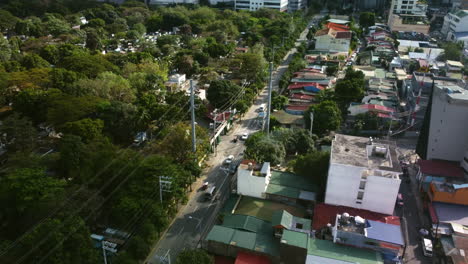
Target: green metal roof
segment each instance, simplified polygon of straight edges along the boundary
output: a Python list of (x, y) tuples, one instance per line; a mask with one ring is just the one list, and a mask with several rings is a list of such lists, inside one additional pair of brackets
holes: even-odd
[(300, 224), (302, 224), (302, 228), (299, 229), (304, 230), (310, 231), (311, 229), (311, 225), (312, 221), (309, 219), (302, 218), (293, 216), (293, 224), (294, 222), (297, 226), (298, 222)]
[(282, 238), (281, 239), (281, 243), (282, 243), (302, 248), (307, 249), (308, 234), (304, 233), (295, 231), (287, 230), (283, 230)]
[(280, 225), (284, 227), (289, 229), (292, 225), (293, 220), (293, 216), (291, 214), (284, 210), (278, 210), (273, 213), (272, 220), (272, 226), (276, 226)]
[(223, 222), (222, 226), (240, 230), (252, 232), (256, 233), (269, 234), (273, 234), (273, 230), (270, 223), (266, 221), (260, 219), (253, 216), (244, 215), (236, 214), (228, 215), (224, 216)]
[(264, 234), (254, 233), (246, 231), (242, 231), (218, 225), (214, 225), (205, 240), (209, 241), (213, 241), (224, 244), (244, 248), (250, 250), (264, 253), (273, 256), (279, 256), (279, 243), (274, 237), (272, 233), (268, 234)]
[(464, 10), (460, 10), (456, 12), (455, 11), (455, 15), (460, 18), (464, 17), (464, 16), (468, 15), (468, 12)]
[(314, 192), (318, 191), (318, 187), (313, 184), (308, 177), (302, 176), (295, 174), (287, 172), (272, 170), (271, 172), (270, 185), (272, 184), (290, 187), (302, 190)]
[(231, 245), (248, 249), (253, 249), (255, 246), (256, 237), (256, 233), (240, 231), (236, 230), (233, 235), (231, 239), (230, 245)]
[(220, 242), (225, 244), (229, 244), (233, 235), (234, 234), (236, 230), (227, 227), (216, 225), (215, 224), (205, 239), (208, 240)]
[(380, 254), (376, 251), (361, 249), (353, 247), (336, 244), (330, 241), (325, 240), (313, 239), (309, 239), (307, 248), (308, 250), (308, 255), (318, 256), (320, 257), (355, 263), (364, 264), (383, 264), (382, 258)]
[(267, 188), (266, 193), (283, 196), (297, 199), (299, 196), (300, 190), (299, 190), (295, 188), (286, 186), (278, 185), (270, 183)]

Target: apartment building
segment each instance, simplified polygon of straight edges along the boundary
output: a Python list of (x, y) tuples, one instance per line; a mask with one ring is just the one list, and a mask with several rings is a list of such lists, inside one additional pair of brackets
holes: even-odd
[(447, 41), (457, 42), (462, 40), (465, 44), (465, 48), (468, 43), (468, 10), (459, 9), (455, 9), (450, 12), (444, 17), (444, 23), (441, 32), (446, 38)]
[(388, 215), (392, 215), (394, 210), (396, 200), (401, 182), (400, 178), (401, 170), (395, 149), (396, 145), (394, 141), (375, 140), (371, 138), (359, 137), (336, 134), (332, 144), (325, 198), (325, 203), (332, 205), (341, 205), (359, 209), (363, 209)]
[(262, 8), (269, 8), (278, 10), (281, 12), (287, 11), (288, 7), (288, 0), (235, 0), (235, 10), (244, 10), (255, 11)]

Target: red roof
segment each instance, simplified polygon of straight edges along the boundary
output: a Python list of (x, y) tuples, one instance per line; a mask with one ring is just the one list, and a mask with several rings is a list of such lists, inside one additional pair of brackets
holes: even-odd
[(363, 104), (359, 107), (364, 108), (370, 110), (376, 110), (388, 112), (394, 112), (396, 111), (392, 108), (386, 107), (381, 105), (373, 104)]
[(342, 214), (346, 212), (352, 216), (359, 216), (365, 219), (371, 220), (378, 221), (390, 224), (394, 224), (399, 223), (399, 217), (395, 216), (390, 216), (366, 210), (364, 210), (343, 206), (335, 206), (322, 203), (316, 205), (314, 211), (314, 216), (312, 221), (314, 230), (318, 230), (322, 228), (327, 226), (328, 222), (334, 226), (337, 213), (338, 214)]
[(315, 96), (311, 95), (302, 94), (298, 93), (296, 93), (289, 96), (292, 99), (309, 100), (311, 100), (315, 98)]
[(349, 32), (339, 31), (341, 32), (337, 32), (335, 36), (336, 39), (350, 39), (352, 35), (351, 32)]
[(249, 165), (247, 164), (252, 163), (253, 166), (257, 165), (256, 164), (255, 160), (251, 160), (245, 159), (241, 161), (241, 164), (245, 165)]
[(319, 89), (323, 90), (324, 88), (324, 86), (319, 84), (315, 82), (305, 82), (303, 83), (293, 83), (288, 86), (289, 91), (290, 90), (295, 89), (299, 89), (303, 88), (307, 86), (314, 86), (318, 88)]
[(235, 263), (236, 264), (271, 264), (271, 261), (265, 256), (254, 255), (249, 253), (240, 251), (237, 255), (237, 257)]
[[(221, 113), (217, 114), (216, 119), (216, 121), (223, 122), (221, 121), (228, 120), (231, 114), (230, 112), (225, 112), (223, 113)], [(210, 120), (214, 120), (214, 116), (211, 112), (207, 114), (207, 116)], [(224, 114), (224, 118), (223, 119), (223, 114)]]
[(391, 118), (391, 115), (380, 113), (378, 113), (377, 116), (381, 118)]
[(349, 27), (345, 25), (338, 24), (330, 22), (326, 24), (327, 28), (330, 28), (337, 31), (349, 31)]
[(310, 105), (289, 105), (285, 108), (288, 110), (296, 110), (303, 111), (307, 110)]
[(450, 177), (459, 178), (463, 178), (464, 174), (463, 170), (458, 163), (448, 161), (436, 160), (418, 160), (418, 164), (422, 173), (434, 176)]

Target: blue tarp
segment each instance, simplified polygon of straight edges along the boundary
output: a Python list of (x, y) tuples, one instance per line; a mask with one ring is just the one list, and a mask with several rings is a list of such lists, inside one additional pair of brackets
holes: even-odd
[(303, 88), (307, 91), (317, 93), (321, 91), (321, 90), (314, 86), (306, 86)]

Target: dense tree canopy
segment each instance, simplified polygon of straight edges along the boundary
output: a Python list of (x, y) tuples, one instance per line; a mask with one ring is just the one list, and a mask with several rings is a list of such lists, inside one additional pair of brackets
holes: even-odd
[(306, 126), (310, 128), (310, 113), (313, 112), (313, 132), (322, 135), (328, 132), (336, 130), (340, 127), (341, 121), (341, 112), (337, 105), (334, 101), (324, 101), (318, 104), (310, 106), (308, 110), (304, 114), (304, 118), (306, 122)]

